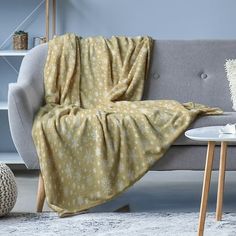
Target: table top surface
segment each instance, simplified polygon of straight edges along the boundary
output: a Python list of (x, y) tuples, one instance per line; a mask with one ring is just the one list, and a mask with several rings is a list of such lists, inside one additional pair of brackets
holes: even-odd
[(228, 141), (232, 142), (236, 141), (236, 134), (224, 134), (220, 133), (220, 130), (225, 126), (211, 126), (207, 127), (203, 127), (199, 128), (191, 129), (185, 132), (185, 136), (192, 140), (201, 141), (217, 141), (221, 142), (223, 141), (227, 142)]

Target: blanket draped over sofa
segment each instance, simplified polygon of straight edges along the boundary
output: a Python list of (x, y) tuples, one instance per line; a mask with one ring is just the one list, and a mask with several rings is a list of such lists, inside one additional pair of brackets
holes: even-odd
[(72, 34), (57, 37), (49, 42), (48, 54), (44, 72), (45, 98), (46, 104), (40, 109), (35, 118), (32, 133), (39, 158), (41, 170), (44, 181), (46, 196), (49, 206), (63, 216), (80, 212), (105, 202), (121, 193), (142, 177), (157, 160), (161, 158), (168, 148), (199, 114), (220, 114), (221, 110), (194, 103), (181, 104), (174, 100), (141, 101), (144, 83), (147, 77), (153, 40), (148, 37), (114, 37), (107, 39), (100, 37), (81, 38)]

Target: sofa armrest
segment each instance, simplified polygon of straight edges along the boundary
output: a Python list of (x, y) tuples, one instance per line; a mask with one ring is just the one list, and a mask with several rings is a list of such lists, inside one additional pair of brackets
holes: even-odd
[(39, 167), (37, 154), (31, 133), (32, 129), (33, 121), (35, 114), (43, 102), (41, 97), (35, 96), (35, 91), (33, 87), (29, 84), (21, 84), (13, 83), (9, 85), (8, 100), (8, 112), (10, 129), (13, 141), (18, 152), (26, 164), (27, 168), (34, 169), (38, 169)]
[(36, 47), (29, 52), (24, 58), (22, 62), (18, 78), (17, 83), (13, 83), (9, 84), (8, 97), (8, 107), (9, 121), (10, 129), (13, 141), (18, 152), (24, 161), (27, 168), (34, 169), (39, 169), (38, 159), (34, 143), (31, 134), (34, 117), (37, 112), (44, 102), (44, 94), (43, 77), (44, 65), (46, 60), (47, 50), (47, 43)]

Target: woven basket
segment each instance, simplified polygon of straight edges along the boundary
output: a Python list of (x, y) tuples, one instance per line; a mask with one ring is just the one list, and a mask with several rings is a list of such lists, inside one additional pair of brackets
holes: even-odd
[[(16, 202), (17, 196), (17, 188), (16, 183), (13, 172), (11, 171), (9, 167), (2, 163), (0, 163), (0, 217), (1, 217), (7, 214), (11, 211), (14, 206)], [(0, 220), (1, 222), (1, 218)]]
[(14, 50), (27, 50), (28, 48), (28, 33), (23, 33), (25, 34), (14, 34), (13, 37), (13, 46)]

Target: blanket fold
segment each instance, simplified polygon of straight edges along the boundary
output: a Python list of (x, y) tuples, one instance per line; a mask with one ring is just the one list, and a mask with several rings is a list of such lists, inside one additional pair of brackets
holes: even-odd
[(200, 114), (220, 114), (221, 110), (194, 103), (181, 104), (174, 100), (141, 101), (145, 79), (147, 77), (152, 45), (152, 39), (148, 37), (114, 37), (107, 39), (100, 37), (81, 38), (72, 34), (67, 34), (56, 38), (49, 42), (48, 55), (45, 67), (44, 80), (46, 105), (40, 109), (35, 118), (32, 133), (39, 158), (41, 170), (45, 186), (46, 196), (49, 206), (63, 216), (80, 212), (107, 201), (121, 193), (144, 175), (155, 162), (163, 156), (166, 151), (175, 140), (191, 123)]

